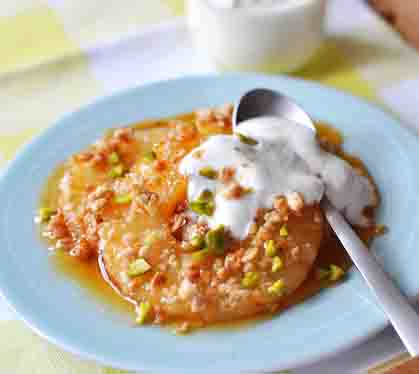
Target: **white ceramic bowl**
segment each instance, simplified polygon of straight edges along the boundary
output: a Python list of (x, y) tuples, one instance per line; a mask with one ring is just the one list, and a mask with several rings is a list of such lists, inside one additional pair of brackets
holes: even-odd
[(323, 28), (326, 0), (298, 0), (278, 1), (277, 5), (269, 7), (262, 7), (227, 9), (214, 7), (209, 0), (187, 0), (188, 23), (198, 49), (205, 53), (222, 70), (266, 71), (289, 72), (297, 69), (304, 65), (315, 53), (323, 41)]

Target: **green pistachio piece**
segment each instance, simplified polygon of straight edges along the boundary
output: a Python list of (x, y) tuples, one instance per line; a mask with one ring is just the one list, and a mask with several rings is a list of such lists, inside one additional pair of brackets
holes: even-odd
[(137, 259), (131, 263), (129, 265), (127, 273), (130, 277), (134, 277), (145, 273), (151, 269), (151, 267), (146, 260), (142, 259), (144, 258), (140, 258), (138, 259)]
[(209, 166), (205, 167), (204, 167), (199, 170), (199, 175), (200, 175), (209, 179), (216, 179), (218, 175), (217, 171), (213, 168)]
[(269, 257), (273, 257), (276, 255), (277, 251), (277, 247), (274, 240), (269, 240), (265, 242), (264, 241), (265, 254)]
[(224, 225), (220, 225), (213, 229), (207, 232), (205, 239), (206, 244), (207, 248), (215, 254), (220, 255), (224, 254), (225, 240), (225, 234)]
[(258, 273), (256, 272), (247, 272), (242, 279), (241, 283), (242, 287), (247, 288), (252, 288), (256, 287), (259, 282), (260, 277)]
[(131, 202), (132, 201), (132, 197), (130, 193), (126, 193), (124, 194), (116, 195), (114, 198), (114, 202), (117, 204), (127, 204)]
[(147, 301), (143, 301), (145, 302), (141, 302), (137, 307), (136, 312), (137, 315), (136, 320), (136, 324), (141, 325), (142, 325), (145, 323), (149, 316), (151, 309), (151, 304)]
[(236, 132), (235, 134), (239, 139), (242, 143), (249, 145), (257, 145), (258, 143), (258, 141), (252, 138), (240, 133)]
[(284, 283), (285, 282), (281, 279), (273, 283), (268, 289), (268, 293), (272, 295), (281, 296), (283, 293), (285, 287)]

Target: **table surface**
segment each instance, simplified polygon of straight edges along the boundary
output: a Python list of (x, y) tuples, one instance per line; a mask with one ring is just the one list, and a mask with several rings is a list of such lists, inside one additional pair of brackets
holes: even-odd
[[(133, 29), (119, 38), (108, 38), (102, 43), (97, 42), (98, 30), (94, 38), (84, 39), (83, 52), (88, 61), (89, 77), (76, 82), (84, 72), (84, 62), (78, 62), (63, 72), (59, 69), (45, 72), (43, 67), (35, 69), (24, 69), (19, 73), (0, 63), (0, 86), (4, 91), (0, 96), (0, 101), (7, 93), (6, 102), (10, 105), (0, 117), (1, 123), (12, 123), (11, 127), (0, 128), (0, 157), (11, 158), (16, 147), (9, 149), (1, 143), (2, 136), (11, 144), (19, 144), (41, 129), (47, 126), (61, 113), (88, 101), (93, 97), (151, 81), (190, 74), (211, 72), (215, 69), (205, 58), (195, 54), (182, 19), (169, 24), (145, 29)], [(329, 3), (327, 27), (331, 49), (337, 47), (354, 71), (333, 72), (333, 64), (314, 69), (307, 77), (342, 88), (376, 101), (401, 118), (406, 126), (419, 132), (419, 56), (369, 10), (361, 0), (334, 0)], [(323, 362), (293, 371), (292, 374), (359, 373), (371, 369), (370, 373), (381, 373), (384, 368), (370, 369), (380, 363), (391, 359), (406, 351), (390, 326), (370, 341)], [(70, 100), (72, 93), (60, 91), (62, 86), (75, 76), (74, 90), (90, 91), (64, 105), (58, 99), (57, 108), (51, 108), (50, 99), (63, 94)], [(168, 1), (166, 5), (151, 5), (154, 20), (170, 19), (174, 14), (170, 10), (181, 11), (178, 2)], [(19, 109), (23, 104), (29, 104), (29, 109), (43, 107), (48, 113), (32, 117), (30, 125)], [(11, 320), (17, 318), (0, 297), (0, 320)], [(61, 13), (69, 2), (49, 0), (48, 4)], [(45, 98), (39, 98), (39, 88), (50, 89)], [(53, 77), (51, 87), (39, 77)], [(34, 87), (32, 99), (26, 91), (28, 84)], [(81, 34), (72, 30), (72, 37), (82, 39)], [(351, 39), (354, 35), (360, 36), (355, 42)], [(0, 36), (0, 57), (2, 51)], [(72, 26), (67, 24), (67, 32)], [(0, 33), (2, 28), (0, 17)]]

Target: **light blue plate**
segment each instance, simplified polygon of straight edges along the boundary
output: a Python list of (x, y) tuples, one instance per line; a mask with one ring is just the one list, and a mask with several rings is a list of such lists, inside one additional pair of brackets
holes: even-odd
[(9, 166), (0, 182), (0, 240), (1, 244), (0, 287), (8, 302), (35, 331), (68, 350), (112, 366), (128, 369), (172, 370), (181, 373), (196, 371), (207, 373), (284, 369), (308, 363), (349, 347), (382, 329), (387, 322), (357, 271), (351, 270), (347, 281), (340, 286), (326, 291), (272, 319), (242, 329), (213, 331), (203, 330), (190, 336), (178, 337), (159, 327), (135, 328), (122, 316), (103, 307), (74, 282), (59, 276), (54, 271), (45, 248), (38, 238), (37, 229), (33, 221), (42, 185), (49, 174), (59, 162), (93, 142), (109, 128), (151, 118), (165, 117), (199, 108), (233, 102), (246, 90), (257, 87), (277, 88), (295, 98), (316, 119), (327, 121), (342, 130), (346, 136), (345, 149), (360, 156), (366, 163), (379, 187), (382, 197), (378, 221), (390, 227), (390, 233), (374, 242), (374, 249), (386, 268), (410, 297), (419, 296), (419, 198), (419, 144), (418, 140), (387, 114), (358, 99), (319, 85), (293, 79), (254, 75), (227, 75), (223, 76), (194, 77), (158, 83), (133, 89), (98, 101), (65, 117), (24, 148)]

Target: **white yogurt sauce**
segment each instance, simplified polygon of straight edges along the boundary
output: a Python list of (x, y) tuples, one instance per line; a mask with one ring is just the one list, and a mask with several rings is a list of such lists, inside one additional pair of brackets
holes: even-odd
[[(206, 218), (211, 228), (222, 224), (230, 229), (234, 237), (242, 239), (246, 237), (253, 222), (258, 208), (272, 208), (274, 199), (278, 195), (290, 196), (293, 192), (300, 192), (304, 198), (305, 203), (310, 204), (320, 201), (325, 193), (329, 199), (346, 217), (352, 224), (367, 225), (367, 219), (363, 215), (364, 208), (375, 204), (376, 197), (373, 187), (367, 178), (358, 174), (349, 164), (337, 157), (321, 149), (317, 142), (315, 133), (306, 127), (284, 119), (275, 117), (262, 117), (246, 121), (240, 124), (238, 132), (258, 141), (258, 145), (249, 145), (241, 142), (237, 136), (229, 135), (219, 135), (211, 137), (203, 144), (183, 159), (180, 165), (180, 172), (188, 178), (188, 201), (196, 200), (204, 190), (211, 190), (215, 196), (215, 210), (213, 215)], [(224, 167), (232, 167), (236, 170), (235, 179), (241, 186), (252, 189), (252, 192), (238, 199), (231, 200), (224, 197), (222, 192), (228, 187), (218, 180), (211, 180), (198, 174), (201, 169), (209, 166), (219, 171)], [(198, 159), (191, 154), (201, 150), (202, 156)]]

